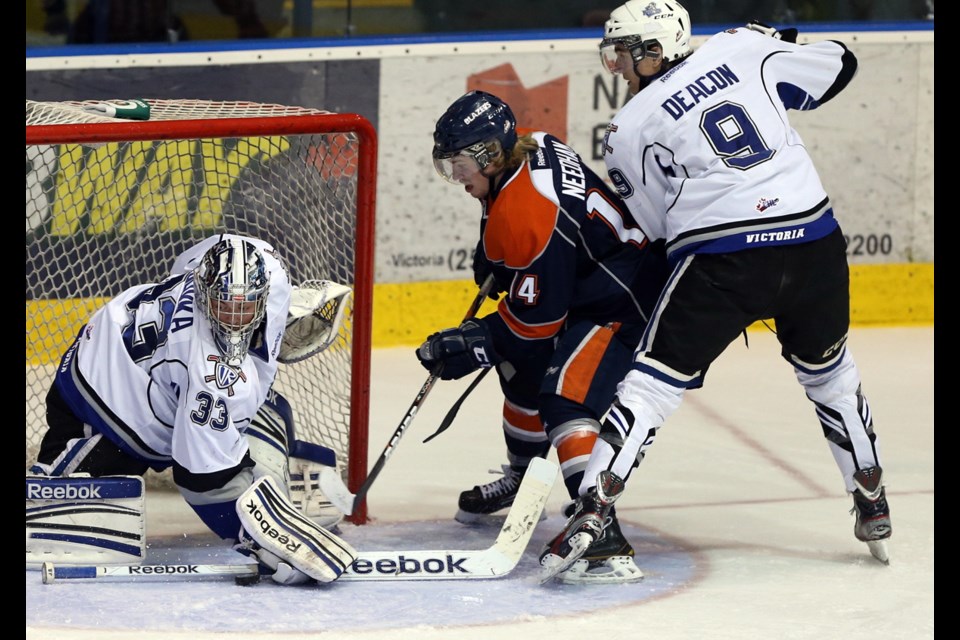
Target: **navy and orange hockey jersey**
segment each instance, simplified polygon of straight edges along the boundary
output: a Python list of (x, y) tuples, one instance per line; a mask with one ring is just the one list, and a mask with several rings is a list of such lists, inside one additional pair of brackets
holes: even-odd
[(586, 318), (600, 325), (610, 322), (646, 322), (668, 274), (661, 246), (653, 246), (617, 194), (568, 147), (552, 134), (533, 132), (540, 148), (514, 171), (507, 173), (485, 201), (478, 249), (491, 266), (500, 288), (506, 292), (495, 313), (486, 316), (498, 354), (509, 359), (534, 347), (549, 347), (566, 324)]

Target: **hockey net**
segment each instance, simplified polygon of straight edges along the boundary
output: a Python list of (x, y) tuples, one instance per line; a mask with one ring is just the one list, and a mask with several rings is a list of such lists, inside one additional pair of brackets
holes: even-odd
[[(281, 365), (274, 386), (293, 405), (299, 438), (334, 448), (346, 484), (355, 492), (366, 476), (377, 139), (374, 128), (362, 116), (271, 104), (185, 100), (146, 100), (150, 108), (148, 120), (119, 119), (91, 111), (99, 101), (38, 102), (26, 100), (26, 465), (33, 463), (45, 426), (45, 397), (60, 358), (90, 314), (106, 300), (135, 284), (158, 281), (168, 273), (177, 255), (198, 240), (218, 232), (242, 233), (270, 241), (284, 256), (294, 285), (310, 279), (329, 279), (354, 288), (340, 334), (329, 349), (298, 364)], [(170, 486), (169, 474), (151, 474), (147, 486)], [(365, 509), (356, 511), (351, 520), (360, 524), (368, 518)]]

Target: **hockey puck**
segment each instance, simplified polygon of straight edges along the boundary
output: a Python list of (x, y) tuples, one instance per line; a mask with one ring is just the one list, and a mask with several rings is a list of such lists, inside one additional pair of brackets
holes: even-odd
[(239, 586), (249, 586), (254, 585), (260, 582), (260, 577), (259, 573), (254, 575), (236, 576), (235, 579), (235, 584)]

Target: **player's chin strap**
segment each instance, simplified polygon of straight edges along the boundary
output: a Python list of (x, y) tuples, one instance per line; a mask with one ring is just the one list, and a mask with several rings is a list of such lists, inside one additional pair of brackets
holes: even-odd
[(348, 286), (325, 280), (309, 280), (293, 288), (284, 335), (277, 361), (286, 364), (296, 363), (312, 356), (330, 347), (339, 335), (345, 311), (352, 289)]

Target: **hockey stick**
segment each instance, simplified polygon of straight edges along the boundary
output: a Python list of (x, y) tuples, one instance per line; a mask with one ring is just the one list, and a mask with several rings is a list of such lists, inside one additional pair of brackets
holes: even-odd
[(44, 562), (41, 568), (43, 584), (51, 584), (57, 580), (68, 579), (85, 579), (104, 578), (133, 579), (153, 577), (173, 578), (226, 577), (252, 578), (260, 574), (257, 564), (172, 564), (121, 566), (57, 566), (50, 562)]
[[(338, 581), (450, 580), (499, 578), (509, 574), (518, 564), (539, 522), (557, 475), (557, 463), (541, 458), (535, 458), (531, 462), (522, 480), (514, 502), (493, 545), (487, 549), (469, 550), (360, 551), (357, 558)], [(194, 579), (200, 576), (226, 576), (252, 578), (258, 575), (257, 565), (229, 564), (181, 564), (126, 566), (56, 566), (51, 563), (43, 563), (43, 584), (51, 584), (57, 580), (74, 579), (112, 578), (122, 580), (161, 576), (170, 579)]]
[(481, 371), (451, 408), (435, 432), (423, 440), (423, 443), (427, 443), (444, 431), (451, 425), (459, 410), (464, 401), (492, 368), (486, 368)]
[[(389, 440), (383, 451), (356, 494), (351, 493), (336, 470), (329, 467), (323, 467), (319, 476), (319, 483), (321, 490), (331, 503), (349, 517), (362, 501), (394, 450), (428, 395), (439, 378), (439, 369), (431, 372)], [(466, 314), (464, 320), (474, 317), (479, 310), (494, 284), (494, 279), (491, 273), (484, 282)]]

